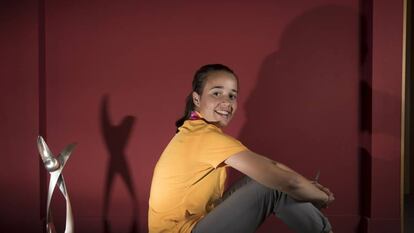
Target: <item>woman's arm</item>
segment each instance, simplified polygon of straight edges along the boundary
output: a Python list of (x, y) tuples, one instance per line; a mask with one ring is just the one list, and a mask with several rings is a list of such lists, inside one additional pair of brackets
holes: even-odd
[(288, 167), (282, 164), (250, 151), (244, 151), (233, 155), (226, 160), (225, 163), (262, 184), (273, 189), (277, 189), (286, 193), (296, 200), (303, 201), (309, 201), (319, 207), (325, 207), (334, 200), (333, 194), (322, 189)]

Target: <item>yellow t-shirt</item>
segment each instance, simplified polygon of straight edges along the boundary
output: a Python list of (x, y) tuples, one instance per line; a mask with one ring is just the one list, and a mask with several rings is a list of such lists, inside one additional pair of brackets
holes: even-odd
[(181, 232), (190, 233), (195, 224), (214, 207), (214, 203), (222, 196), (224, 189), (224, 184), (226, 177), (226, 171), (223, 162), (232, 155), (248, 149), (237, 140), (223, 133), (219, 128), (200, 119), (198, 120), (188, 120), (179, 128), (179, 132), (175, 135), (162, 154), (156, 165), (153, 176), (149, 201), (148, 222), (150, 233), (173, 232)]

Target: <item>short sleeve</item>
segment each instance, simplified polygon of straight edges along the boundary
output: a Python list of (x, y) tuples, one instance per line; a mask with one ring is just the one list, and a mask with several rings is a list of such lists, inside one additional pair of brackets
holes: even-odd
[(204, 139), (202, 143), (203, 143), (202, 150), (200, 154), (200, 160), (211, 165), (216, 168), (229, 157), (237, 153), (248, 150), (248, 148), (244, 146), (241, 142), (234, 138), (228, 135), (224, 134), (220, 132), (212, 132), (207, 135)]

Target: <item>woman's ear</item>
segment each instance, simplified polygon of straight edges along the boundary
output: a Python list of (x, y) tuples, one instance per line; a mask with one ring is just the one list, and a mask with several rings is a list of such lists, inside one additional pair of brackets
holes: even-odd
[(200, 107), (200, 95), (196, 92), (192, 92), (193, 102), (196, 107)]

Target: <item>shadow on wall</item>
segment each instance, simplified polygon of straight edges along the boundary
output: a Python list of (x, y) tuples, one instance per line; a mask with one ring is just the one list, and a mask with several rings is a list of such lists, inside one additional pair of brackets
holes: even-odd
[(115, 125), (111, 122), (108, 110), (109, 98), (106, 94), (102, 99), (101, 108), (101, 124), (103, 135), (110, 157), (107, 168), (105, 183), (103, 210), (103, 224), (104, 233), (111, 233), (111, 225), (108, 218), (109, 206), (111, 193), (114, 183), (114, 179), (116, 175), (119, 175), (121, 179), (124, 183), (130, 195), (133, 204), (132, 207), (132, 220), (129, 232), (132, 233), (138, 233), (137, 223), (138, 215), (138, 208), (137, 199), (129, 167), (126, 159), (125, 150), (126, 146), (135, 121), (135, 116), (125, 116), (119, 125)]
[[(333, 5), (327, 5), (304, 12), (287, 25), (278, 42), (278, 49), (265, 58), (260, 69), (256, 86), (245, 105), (247, 120), (239, 136), (240, 140), (252, 150), (289, 166), (300, 173), (310, 178), (314, 177), (317, 171), (321, 170), (321, 183), (330, 187), (341, 202), (334, 203), (327, 213), (340, 209), (347, 214), (352, 211), (358, 211), (358, 192), (352, 184), (358, 184), (358, 112), (359, 50), (359, 15), (355, 9)], [(354, 174), (341, 178), (343, 180), (332, 180), (333, 175), (347, 172)], [(268, 232), (275, 223), (267, 222), (258, 232)], [(284, 232), (288, 232), (285, 226), (276, 226)], [(350, 183), (350, 187), (340, 187), (344, 183)]]

